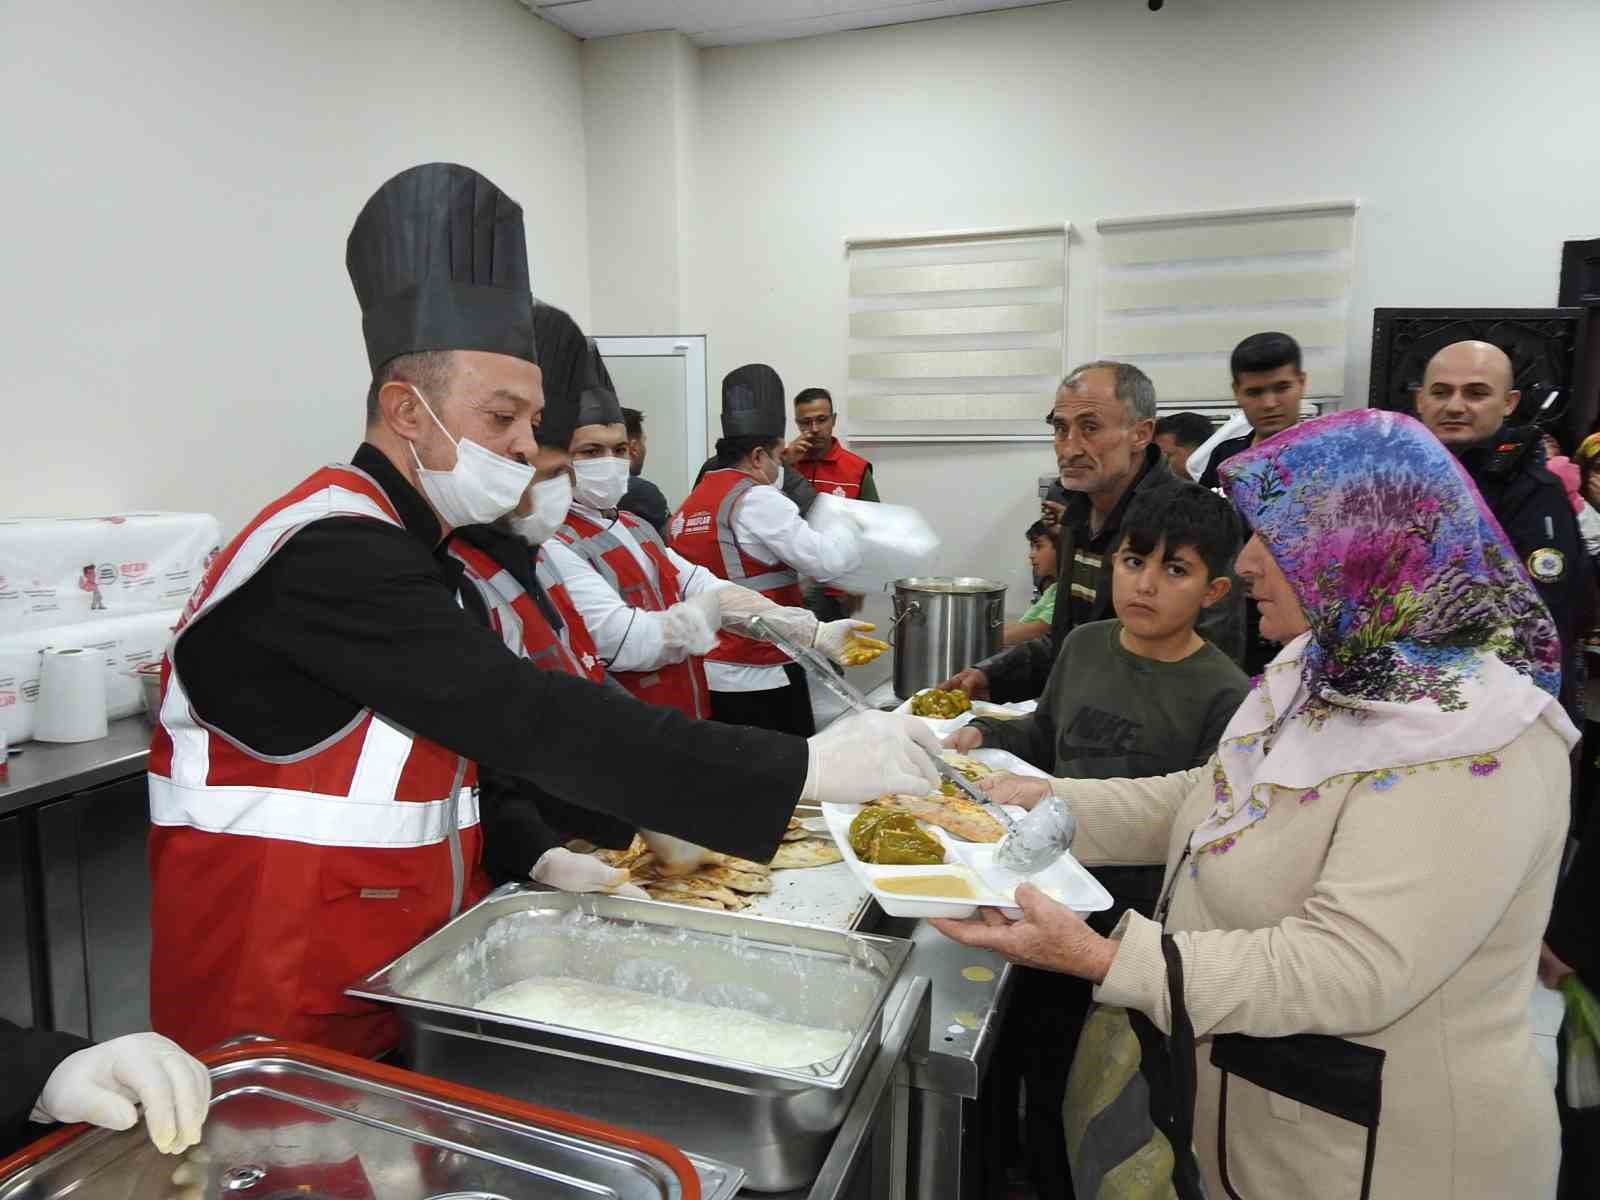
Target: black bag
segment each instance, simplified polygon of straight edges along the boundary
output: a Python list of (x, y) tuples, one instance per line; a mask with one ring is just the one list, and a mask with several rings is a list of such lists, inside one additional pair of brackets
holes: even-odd
[(1226, 1034), (1213, 1039), (1211, 1063), (1221, 1071), (1218, 1117), (1218, 1171), (1225, 1190), (1231, 1200), (1243, 1200), (1230, 1181), (1227, 1163), (1227, 1104), (1229, 1075), (1235, 1075), (1259, 1087), (1364, 1127), (1368, 1131), (1360, 1197), (1365, 1200), (1370, 1196), (1381, 1102), (1381, 1079), (1385, 1050), (1326, 1035), (1302, 1034), (1271, 1038), (1258, 1038), (1240, 1034)]

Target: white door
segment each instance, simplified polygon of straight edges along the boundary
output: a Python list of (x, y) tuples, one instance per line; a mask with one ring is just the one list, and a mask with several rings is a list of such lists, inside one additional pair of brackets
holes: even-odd
[(686, 497), (706, 456), (707, 381), (705, 336), (672, 337), (595, 337), (595, 342), (608, 369), (622, 406), (639, 410), (644, 415), (647, 455), (642, 474), (664, 492), (670, 509), (675, 509)]

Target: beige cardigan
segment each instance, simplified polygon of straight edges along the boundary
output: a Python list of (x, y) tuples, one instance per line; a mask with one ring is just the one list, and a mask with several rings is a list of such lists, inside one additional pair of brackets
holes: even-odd
[[(1210, 1066), (1211, 1034), (1234, 1032), (1266, 1037), (1305, 1032), (1334, 1034), (1387, 1051), (1372, 1196), (1400, 1200), (1499, 1200), (1552, 1195), (1559, 1150), (1553, 1089), (1536, 1055), (1527, 1013), (1568, 822), (1569, 757), (1560, 736), (1541, 720), (1498, 753), (1496, 766), (1464, 759), (1393, 772), (1335, 777), (1308, 797), (1280, 788), (1268, 814), (1225, 851), (1182, 866), (1167, 923), (1184, 958), (1186, 1004), (1197, 1036), (1198, 1096), (1194, 1139), (1210, 1196), (1225, 1197), (1217, 1169), (1218, 1072)], [(1227, 1155), (1230, 1180), (1243, 1200), (1358, 1196), (1366, 1133), (1352, 1124), (1232, 1078), (1228, 1090)], [(1076, 855), (1090, 865), (1166, 862), (1168, 882), (1191, 833), (1212, 808), (1211, 764), (1188, 772), (1136, 781), (1055, 781), (1079, 818)], [(1097, 1000), (1143, 1011), (1165, 1030), (1169, 1017), (1158, 925), (1131, 913), (1119, 928), (1120, 946)]]

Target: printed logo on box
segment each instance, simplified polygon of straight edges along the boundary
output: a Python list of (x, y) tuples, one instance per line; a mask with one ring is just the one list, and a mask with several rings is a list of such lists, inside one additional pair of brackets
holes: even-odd
[(148, 572), (149, 567), (147, 562), (125, 562), (119, 567), (124, 578), (140, 576)]

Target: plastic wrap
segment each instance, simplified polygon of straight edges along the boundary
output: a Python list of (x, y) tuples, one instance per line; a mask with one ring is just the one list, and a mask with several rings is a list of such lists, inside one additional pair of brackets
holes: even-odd
[(845, 521), (855, 528), (862, 546), (861, 562), (853, 571), (826, 583), (849, 593), (862, 594), (881, 592), (901, 578), (929, 574), (941, 543), (936, 533), (918, 511), (907, 506), (855, 500), (822, 494), (805, 516), (806, 521), (821, 534)]

